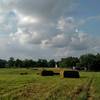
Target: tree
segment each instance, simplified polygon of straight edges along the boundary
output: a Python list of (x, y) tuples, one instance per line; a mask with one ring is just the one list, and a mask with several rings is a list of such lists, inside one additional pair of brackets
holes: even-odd
[(9, 61), (8, 59), (8, 67), (15, 67), (15, 61), (13, 57), (10, 57)]
[(55, 63), (56, 63), (54, 59), (50, 60), (48, 63), (48, 67), (55, 67)]
[(48, 61), (45, 59), (38, 59), (38, 61), (35, 61), (31, 59), (27, 59), (23, 60), (17, 59), (16, 60), (12, 57), (10, 57), (8, 61), (1, 59), (0, 60), (0, 68), (11, 67), (22, 67), (26, 68), (33, 67), (55, 67), (55, 63), (56, 64), (61, 67), (72, 68), (73, 66), (77, 66), (83, 68), (85, 68), (90, 71), (100, 71), (100, 55), (99, 53), (95, 55), (93, 54), (85, 54), (80, 56), (80, 58), (74, 57), (72, 57), (62, 58), (61, 61), (56, 62), (54, 61), (56, 60), (52, 59), (49, 61)]
[(96, 56), (92, 54), (87, 54), (80, 56), (80, 65), (85, 67), (89, 70), (94, 70), (94, 68), (96, 61)]
[(79, 59), (76, 57), (69, 57), (65, 58), (62, 58), (60, 62), (59, 61), (59, 65), (62, 67), (66, 67), (71, 68), (74, 66), (76, 66), (76, 63), (79, 63)]
[(43, 59), (39, 59), (37, 62), (37, 66), (40, 67), (48, 67), (48, 63), (47, 60)]
[(0, 68), (5, 68), (7, 63), (7, 61), (2, 59), (0, 59)]
[(94, 70), (96, 71), (100, 71), (100, 55), (99, 52), (96, 56), (96, 58)]
[(23, 67), (27, 68), (32, 67), (32, 60), (25, 59), (24, 61), (23, 59)]
[(15, 64), (16, 67), (22, 67), (23, 65), (23, 61), (19, 59), (16, 59)]

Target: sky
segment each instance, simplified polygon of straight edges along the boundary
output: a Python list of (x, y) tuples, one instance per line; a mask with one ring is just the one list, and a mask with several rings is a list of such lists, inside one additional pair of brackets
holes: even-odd
[(0, 0), (0, 58), (4, 58), (6, 59), (10, 57), (12, 57), (24, 59), (28, 58), (29, 59), (36, 59), (40, 58), (51, 59), (59, 59), (64, 57), (73, 56), (79, 57), (80, 55), (88, 53), (100, 53), (100, 0)]

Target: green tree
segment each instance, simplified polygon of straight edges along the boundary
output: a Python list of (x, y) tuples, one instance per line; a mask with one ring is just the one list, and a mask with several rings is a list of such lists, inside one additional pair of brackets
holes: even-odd
[(15, 64), (16, 67), (22, 67), (23, 65), (23, 61), (19, 59), (16, 59)]
[(40, 67), (48, 67), (48, 63), (47, 60), (43, 59), (39, 59), (37, 62), (37, 66)]
[(71, 67), (76, 66), (76, 63), (79, 63), (79, 59), (76, 57), (68, 57), (66, 58), (62, 58), (60, 62), (59, 63), (60, 67), (64, 67), (73, 68)]
[(56, 63), (54, 59), (50, 60), (48, 63), (48, 67), (55, 67), (55, 63)]
[(80, 57), (80, 65), (87, 68), (89, 70), (93, 70), (96, 62), (96, 56), (92, 54), (86, 54), (81, 56)]
[(15, 67), (15, 61), (13, 57), (10, 57), (9, 61), (8, 59), (8, 67)]
[(7, 64), (7, 61), (2, 59), (0, 59), (0, 68), (5, 68)]

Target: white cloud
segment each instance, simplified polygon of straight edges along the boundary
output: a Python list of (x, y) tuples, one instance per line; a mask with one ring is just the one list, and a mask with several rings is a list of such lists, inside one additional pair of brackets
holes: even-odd
[(40, 44), (41, 43), (42, 35), (36, 32), (32, 32), (28, 31), (26, 32), (20, 29), (19, 28), (17, 32), (13, 34), (12, 32), (10, 35), (11, 39), (14, 41), (18, 41), (22, 44)]
[(19, 12), (15, 10), (13, 11), (16, 13), (18, 20), (18, 24), (19, 26), (22, 25), (20, 26), (24, 25), (35, 24), (39, 22), (39, 19), (37, 18), (32, 17), (34, 16), (27, 15), (27, 16), (22, 14)]
[(69, 32), (73, 31), (76, 27), (76, 25), (75, 21), (73, 17), (70, 17), (64, 18), (62, 16), (58, 22), (57, 29), (58, 29), (65, 32)]
[(21, 0), (17, 0), (15, 8), (17, 8), (15, 9), (26, 15), (31, 15), (35, 17), (39, 17), (46, 20), (47, 19), (53, 17), (58, 18), (56, 17), (60, 18), (58, 17), (62, 15), (60, 14), (63, 14), (69, 11), (70, 10), (72, 10), (73, 6), (72, 8), (73, 3), (72, 1), (74, 0), (61, 0), (63, 1), (59, 0), (40, 0), (42, 1), (38, 0), (27, 0), (29, 1), (25, 0), (24, 1), (24, 2)]
[(0, 13), (6, 13), (12, 10), (12, 8), (13, 10), (16, 3), (16, 1), (10, 0), (0, 0)]
[(99, 44), (99, 39), (95, 37), (95, 38), (87, 34), (87, 33), (80, 32), (71, 37), (71, 41), (69, 41), (69, 45), (64, 47), (65, 48), (58, 49), (58, 53), (57, 51), (56, 56), (64, 57), (69, 56), (79, 56), (86, 53), (95, 53), (99, 52), (100, 48), (98, 44)]
[[(0, 55), (3, 55), (3, 51), (7, 52), (5, 54), (10, 53), (7, 55), (15, 56), (20, 55), (24, 57), (29, 55), (30, 56), (50, 56), (54, 57), (55, 56), (57, 57), (74, 55), (78, 55), (84, 52), (89, 51), (93, 52), (98, 51), (100, 50), (99, 42), (100, 44), (99, 39), (95, 38), (93, 40), (92, 36), (88, 35), (88, 33), (82, 32), (81, 33), (79, 29), (78, 31), (79, 26), (80, 26), (89, 21), (93, 19), (99, 19), (100, 17), (98, 16), (89, 17), (86, 19), (80, 19), (76, 20), (73, 16), (66, 14), (74, 10), (75, 4), (74, 0), (23, 0), (0, 0), (0, 34), (7, 34), (7, 37), (8, 38), (0, 38), (0, 46), (2, 49), (2, 54), (0, 52)], [(8, 41), (10, 41), (9, 43), (8, 45)], [(8, 37), (9, 34), (10, 37)]]
[(41, 46), (45, 48), (45, 47), (49, 47), (60, 48), (64, 48), (62, 47), (67, 46), (68, 43), (70, 38), (66, 37), (65, 34), (60, 34), (56, 35), (57, 36), (50, 38), (52, 39), (43, 40)]
[(98, 20), (99, 22), (100, 18), (100, 15), (96, 16), (90, 16), (84, 19), (80, 19), (77, 25), (77, 26), (81, 26), (86, 24), (87, 23), (92, 22), (94, 20)]
[[(96, 39), (92, 40), (94, 39), (86, 33), (80, 31), (76, 28), (78, 27), (76, 22), (74, 18), (72, 17), (65, 17), (67, 18), (62, 17), (58, 20), (57, 25), (55, 25), (54, 27), (53, 25), (53, 30), (51, 32), (56, 29), (56, 26), (57, 26), (58, 30), (58, 33), (54, 34), (51, 34), (47, 35), (49, 31), (45, 29), (46, 26), (44, 24), (44, 28), (42, 30), (45, 30), (44, 34), (43, 32), (39, 30), (40, 31), (35, 31), (34, 29), (28, 28), (31, 27), (35, 27), (35, 25), (34, 24), (30, 24), (29, 26), (30, 27), (24, 26), (20, 26), (19, 24), (19, 30), (16, 32), (12, 34), (10, 34), (10, 36), (14, 42), (19, 41), (19, 43), (26, 45), (26, 44), (29, 45), (31, 44), (31, 47), (33, 44), (33, 46), (35, 45), (40, 46), (41, 50), (43, 49), (44, 50), (48, 49), (48, 51), (50, 50), (54, 50), (56, 49), (57, 51), (55, 55), (57, 57), (63, 55), (61, 56), (66, 56), (76, 54), (78, 55), (78, 51), (80, 53), (88, 51), (86, 50), (91, 51), (91, 49), (96, 47), (97, 42), (96, 41), (95, 43)], [(36, 25), (37, 26), (38, 26), (37, 22)], [(25, 22), (24, 24), (26, 24)], [(94, 51), (96, 51), (95, 49)]]
[(70, 49), (76, 50), (80, 51), (78, 50), (86, 50), (90, 48), (92, 47), (90, 46), (95, 46), (94, 43), (95, 39), (94, 41), (93, 38), (92, 38), (86, 33), (80, 32), (78, 33), (77, 33), (73, 36), (71, 38)]

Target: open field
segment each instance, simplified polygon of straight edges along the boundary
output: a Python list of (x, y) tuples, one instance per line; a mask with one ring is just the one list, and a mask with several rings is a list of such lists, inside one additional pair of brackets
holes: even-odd
[[(40, 71), (36, 70), (30, 69), (0, 69), (0, 100), (100, 100), (100, 72), (80, 72), (80, 78), (62, 78), (58, 75), (52, 76), (47, 76), (45, 77), (35, 74)], [(19, 73), (27, 73), (26, 75), (22, 75)]]

